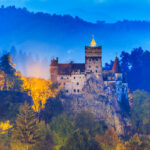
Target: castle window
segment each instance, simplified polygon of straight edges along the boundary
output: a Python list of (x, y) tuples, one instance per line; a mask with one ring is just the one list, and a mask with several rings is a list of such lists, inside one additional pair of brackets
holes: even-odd
[(66, 84), (65, 82), (64, 85)]
[(91, 66), (88, 67), (91, 68)]
[(70, 91), (66, 90), (66, 94), (67, 93)]
[(77, 92), (79, 93), (80, 91), (78, 88)]
[(60, 78), (63, 79), (63, 77)]
[(79, 82), (77, 82), (77, 85), (79, 85)]
[(76, 79), (75, 76), (74, 79)]
[(96, 72), (97, 74), (97, 69)]
[(74, 92), (76, 92), (76, 89), (74, 89)]

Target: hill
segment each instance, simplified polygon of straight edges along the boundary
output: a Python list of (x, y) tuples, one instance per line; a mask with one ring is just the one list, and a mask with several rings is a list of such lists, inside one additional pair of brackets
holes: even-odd
[(17, 50), (21, 50), (27, 53), (32, 52), (34, 55), (39, 54), (40, 56), (47, 57), (50, 63), (50, 58), (58, 56), (61, 62), (68, 62), (71, 60), (78, 62), (84, 62), (84, 46), (89, 44), (91, 42), (92, 34), (94, 34), (97, 44), (103, 46), (103, 63), (111, 59), (114, 59), (114, 56), (124, 50), (129, 52), (134, 48), (141, 46), (145, 49), (149, 49), (149, 44), (150, 36), (149, 38), (150, 30), (150, 22), (142, 21), (130, 21), (126, 20), (122, 22), (111, 23), (107, 23), (103, 21), (97, 21), (97, 23), (93, 23), (87, 22), (78, 17), (73, 18), (72, 16), (68, 15), (59, 15), (53, 14), (53, 15), (40, 12), (38, 13), (29, 12), (26, 8), (16, 8), (13, 6), (4, 8), (3, 5), (0, 9), (0, 50), (9, 50), (11, 46), (15, 46)]

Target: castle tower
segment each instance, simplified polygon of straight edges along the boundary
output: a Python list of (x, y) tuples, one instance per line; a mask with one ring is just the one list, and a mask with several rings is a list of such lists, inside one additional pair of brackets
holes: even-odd
[(118, 57), (116, 57), (113, 65), (112, 70), (115, 74), (116, 81), (117, 80), (122, 80), (122, 73), (119, 63)]
[(116, 57), (113, 65), (112, 70), (114, 73), (121, 73), (121, 68), (120, 67), (118, 58)]
[(101, 46), (97, 46), (96, 41), (95, 43), (94, 36), (90, 45), (91, 46), (86, 46), (85, 49), (85, 72), (88, 73), (93, 73), (97, 75), (98, 74), (102, 74), (102, 48)]
[(50, 78), (52, 82), (56, 83), (57, 82), (58, 68), (58, 56), (56, 59), (52, 59), (51, 61), (50, 68)]

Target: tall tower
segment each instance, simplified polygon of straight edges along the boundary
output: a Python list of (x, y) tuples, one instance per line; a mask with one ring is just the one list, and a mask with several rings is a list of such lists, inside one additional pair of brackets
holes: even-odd
[(50, 78), (53, 83), (56, 83), (57, 82), (58, 68), (58, 56), (56, 59), (52, 59), (51, 61), (50, 70)]
[(95, 41), (94, 38), (94, 36), (90, 45), (91, 46), (86, 46), (85, 49), (85, 72), (88, 73), (93, 73), (97, 75), (100, 74), (102, 74), (102, 48), (101, 46), (97, 46)]

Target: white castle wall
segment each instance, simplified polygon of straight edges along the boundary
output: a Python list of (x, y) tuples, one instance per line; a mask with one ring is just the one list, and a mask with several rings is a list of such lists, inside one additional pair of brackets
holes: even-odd
[(85, 79), (85, 75), (83, 74), (75, 74), (77, 75), (65, 76), (58, 76), (58, 79), (57, 79), (60, 84), (61, 82), (61, 86), (62, 84), (66, 92), (66, 94), (81, 94), (82, 92), (82, 90), (86, 80)]

